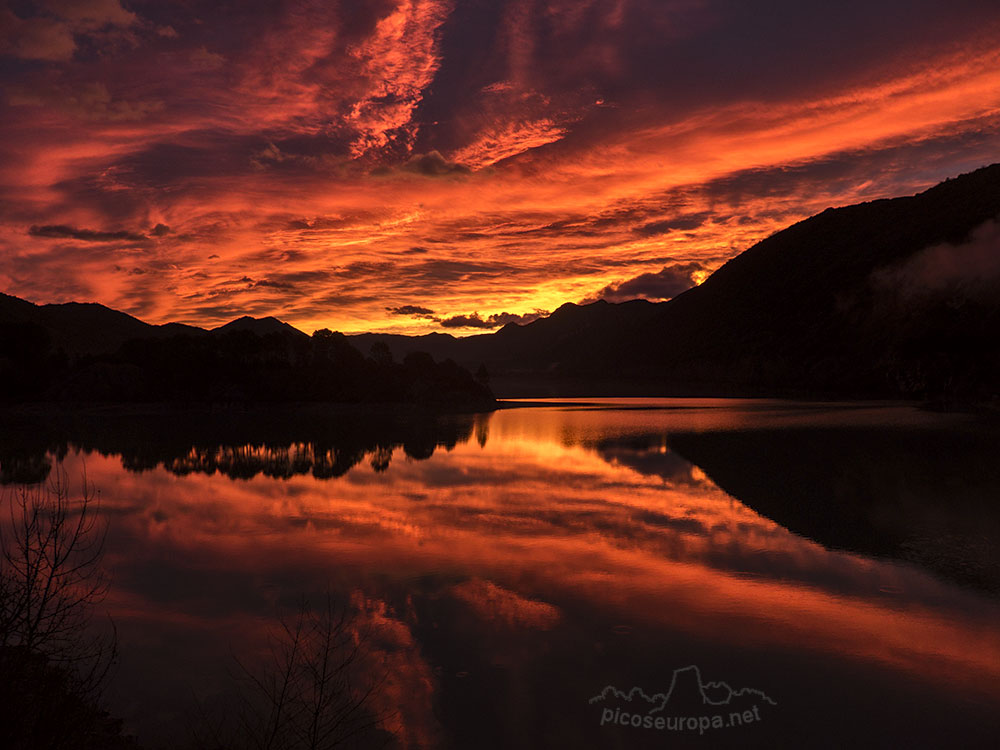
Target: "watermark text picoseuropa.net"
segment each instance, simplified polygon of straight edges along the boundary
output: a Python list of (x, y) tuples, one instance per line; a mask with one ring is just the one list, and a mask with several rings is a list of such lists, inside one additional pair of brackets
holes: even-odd
[(673, 731), (697, 731), (702, 735), (706, 730), (740, 726), (762, 720), (758, 705), (749, 709), (731, 712), (727, 715), (721, 714), (694, 716), (658, 716), (654, 717), (649, 714), (631, 713), (617, 708), (613, 711), (608, 707), (603, 708), (600, 721), (602, 726), (608, 723), (639, 728)]
[(705, 682), (698, 667), (693, 665), (674, 670), (669, 688), (666, 692), (647, 695), (640, 687), (633, 687), (627, 693), (609, 685), (588, 701), (600, 709), (599, 726), (618, 726), (644, 730), (703, 733), (713, 730), (753, 725), (765, 719), (765, 715), (778, 704), (761, 690), (752, 687), (734, 689), (726, 682)]

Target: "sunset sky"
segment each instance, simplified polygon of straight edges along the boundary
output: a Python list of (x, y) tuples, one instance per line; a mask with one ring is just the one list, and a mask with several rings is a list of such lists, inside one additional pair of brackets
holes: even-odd
[(910, 193), (1000, 159), (1000, 8), (995, 0), (875, 0), (810, 3), (799, 0), (322, 0), (299, 2), (140, 2), (133, 0), (46, 0), (0, 3), (0, 290), (39, 303), (93, 300), (157, 324), (171, 320), (212, 327), (242, 315), (274, 315), (305, 330), (473, 333), (528, 319), (568, 301), (670, 298), (776, 229), (832, 206)]

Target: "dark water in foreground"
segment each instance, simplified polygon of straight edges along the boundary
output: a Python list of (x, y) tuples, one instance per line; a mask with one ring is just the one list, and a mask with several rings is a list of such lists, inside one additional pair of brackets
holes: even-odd
[(117, 625), (122, 656), (111, 694), (112, 707), (145, 744), (175, 746), (188, 736), (193, 704), (211, 712), (232, 690), (232, 654), (259, 655), (277, 612), (330, 591), (371, 631), (363, 665), (385, 677), (373, 703), (397, 747), (712, 747), (727, 746), (996, 747), (1000, 741), (1000, 463), (995, 452), (1000, 431), (973, 418), (874, 405), (823, 407), (764, 401), (622, 400), (609, 403), (506, 410), (490, 415), (374, 423), (354, 417), (339, 427), (307, 425), (307, 418), (272, 428), (244, 424), (198, 427), (103, 420), (0, 460), (6, 478), (60, 464), (71, 478), (83, 472), (99, 488), (110, 529), (105, 558), (115, 577), (106, 604)]

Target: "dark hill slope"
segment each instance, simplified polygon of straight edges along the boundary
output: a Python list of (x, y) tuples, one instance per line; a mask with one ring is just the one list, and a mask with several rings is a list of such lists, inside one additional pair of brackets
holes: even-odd
[(225, 334), (237, 331), (248, 331), (259, 336), (264, 336), (275, 333), (282, 334), (288, 334), (296, 338), (308, 338), (307, 334), (292, 326), (271, 316), (263, 318), (254, 318), (250, 316), (243, 316), (224, 325), (211, 330), (213, 334)]
[[(547, 317), (524, 326), (509, 325), (495, 333), (459, 339), (446, 336), (384, 337), (397, 356), (419, 347), (474, 368), (484, 362), (493, 375), (530, 374), (545, 378), (607, 383), (611, 378), (664, 394), (836, 396), (989, 399), (1000, 389), (1000, 230), (993, 223), (1000, 214), (1000, 164), (940, 184), (916, 196), (882, 200), (829, 210), (774, 234), (724, 265), (702, 284), (663, 304), (635, 301), (617, 304), (564, 305)], [(365, 346), (382, 337), (365, 335)]]
[[(927, 278), (934, 263), (920, 263), (921, 257), (949, 257), (957, 264), (968, 254), (960, 249), (1000, 215), (1000, 164), (946, 182), (916, 196), (874, 202), (829, 210), (773, 235), (724, 265), (702, 284), (662, 306), (655, 316), (628, 336), (632, 347), (628, 366), (655, 369), (670, 382), (764, 390), (848, 393), (863, 395), (931, 395), (952, 391), (976, 397), (992, 395), (1000, 382), (996, 348), (1000, 340), (998, 279), (972, 266)], [(987, 238), (975, 255), (1000, 257), (1000, 245)], [(931, 255), (922, 251), (942, 245), (956, 246)]]
[(10, 295), (0, 294), (0, 326), (16, 327), (27, 334), (43, 337), (52, 350), (62, 350), (69, 355), (101, 355), (117, 351), (124, 343), (137, 339), (161, 339), (180, 335), (195, 336), (209, 335), (222, 336), (235, 332), (249, 332), (261, 337), (275, 333), (289, 335), (296, 339), (308, 339), (308, 335), (274, 317), (256, 318), (245, 316), (209, 331), (199, 327), (178, 323), (168, 323), (161, 325), (148, 324), (128, 314), (94, 303), (67, 303), (38, 305)]
[(449, 334), (434, 333), (419, 336), (373, 333), (352, 334), (347, 337), (353, 345), (364, 353), (368, 353), (376, 342), (385, 343), (395, 360), (402, 360), (407, 354), (415, 352), (427, 352), (437, 359), (453, 359), (457, 361), (463, 357), (469, 342), (475, 339), (488, 337), (492, 334), (458, 338)]
[(605, 347), (619, 338), (623, 331), (635, 331), (640, 324), (649, 320), (664, 303), (656, 304), (643, 300), (635, 300), (615, 305), (602, 301), (584, 305), (565, 303), (548, 316), (524, 325), (508, 324), (495, 333), (475, 335), (459, 338), (449, 335), (436, 333), (415, 337), (385, 334), (361, 334), (348, 337), (360, 350), (367, 351), (374, 342), (384, 342), (398, 360), (413, 351), (427, 351), (437, 358), (451, 358), (465, 367), (474, 368), (483, 363), (493, 373), (517, 373), (589, 372), (602, 369), (607, 365), (604, 361), (592, 361), (591, 356), (597, 346)]
[(43, 336), (53, 350), (62, 350), (69, 355), (96, 354), (114, 351), (127, 341), (139, 338), (158, 338), (184, 334), (193, 335), (206, 333), (203, 329), (178, 323), (151, 325), (125, 313), (94, 303), (69, 303), (37, 305), (13, 296), (0, 294), (0, 325), (10, 328), (17, 327), (33, 335)]

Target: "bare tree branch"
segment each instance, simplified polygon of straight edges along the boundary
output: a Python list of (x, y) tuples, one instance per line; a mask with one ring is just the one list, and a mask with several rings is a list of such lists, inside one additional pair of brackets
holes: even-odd
[(95, 609), (105, 596), (109, 583), (101, 564), (108, 526), (99, 515), (100, 496), (84, 476), (80, 494), (73, 498), (63, 471), (55, 472), (47, 483), (6, 488), (0, 495), (0, 655), (3, 696), (0, 700), (0, 747), (119, 747), (131, 744), (120, 733), (121, 726), (99, 708), (100, 695), (117, 657), (117, 632), (112, 621), (107, 628), (99, 628), (94, 621)]
[(369, 634), (346, 607), (339, 607), (329, 593), (322, 608), (314, 611), (304, 601), (293, 618), (281, 620), (279, 626), (270, 635), (266, 665), (255, 669), (236, 658), (245, 689), (241, 695), (240, 721), (243, 738), (233, 746), (270, 750), (323, 750), (340, 747), (380, 726), (386, 717), (379, 714), (373, 705), (384, 678), (367, 677), (361, 687), (354, 685)]

